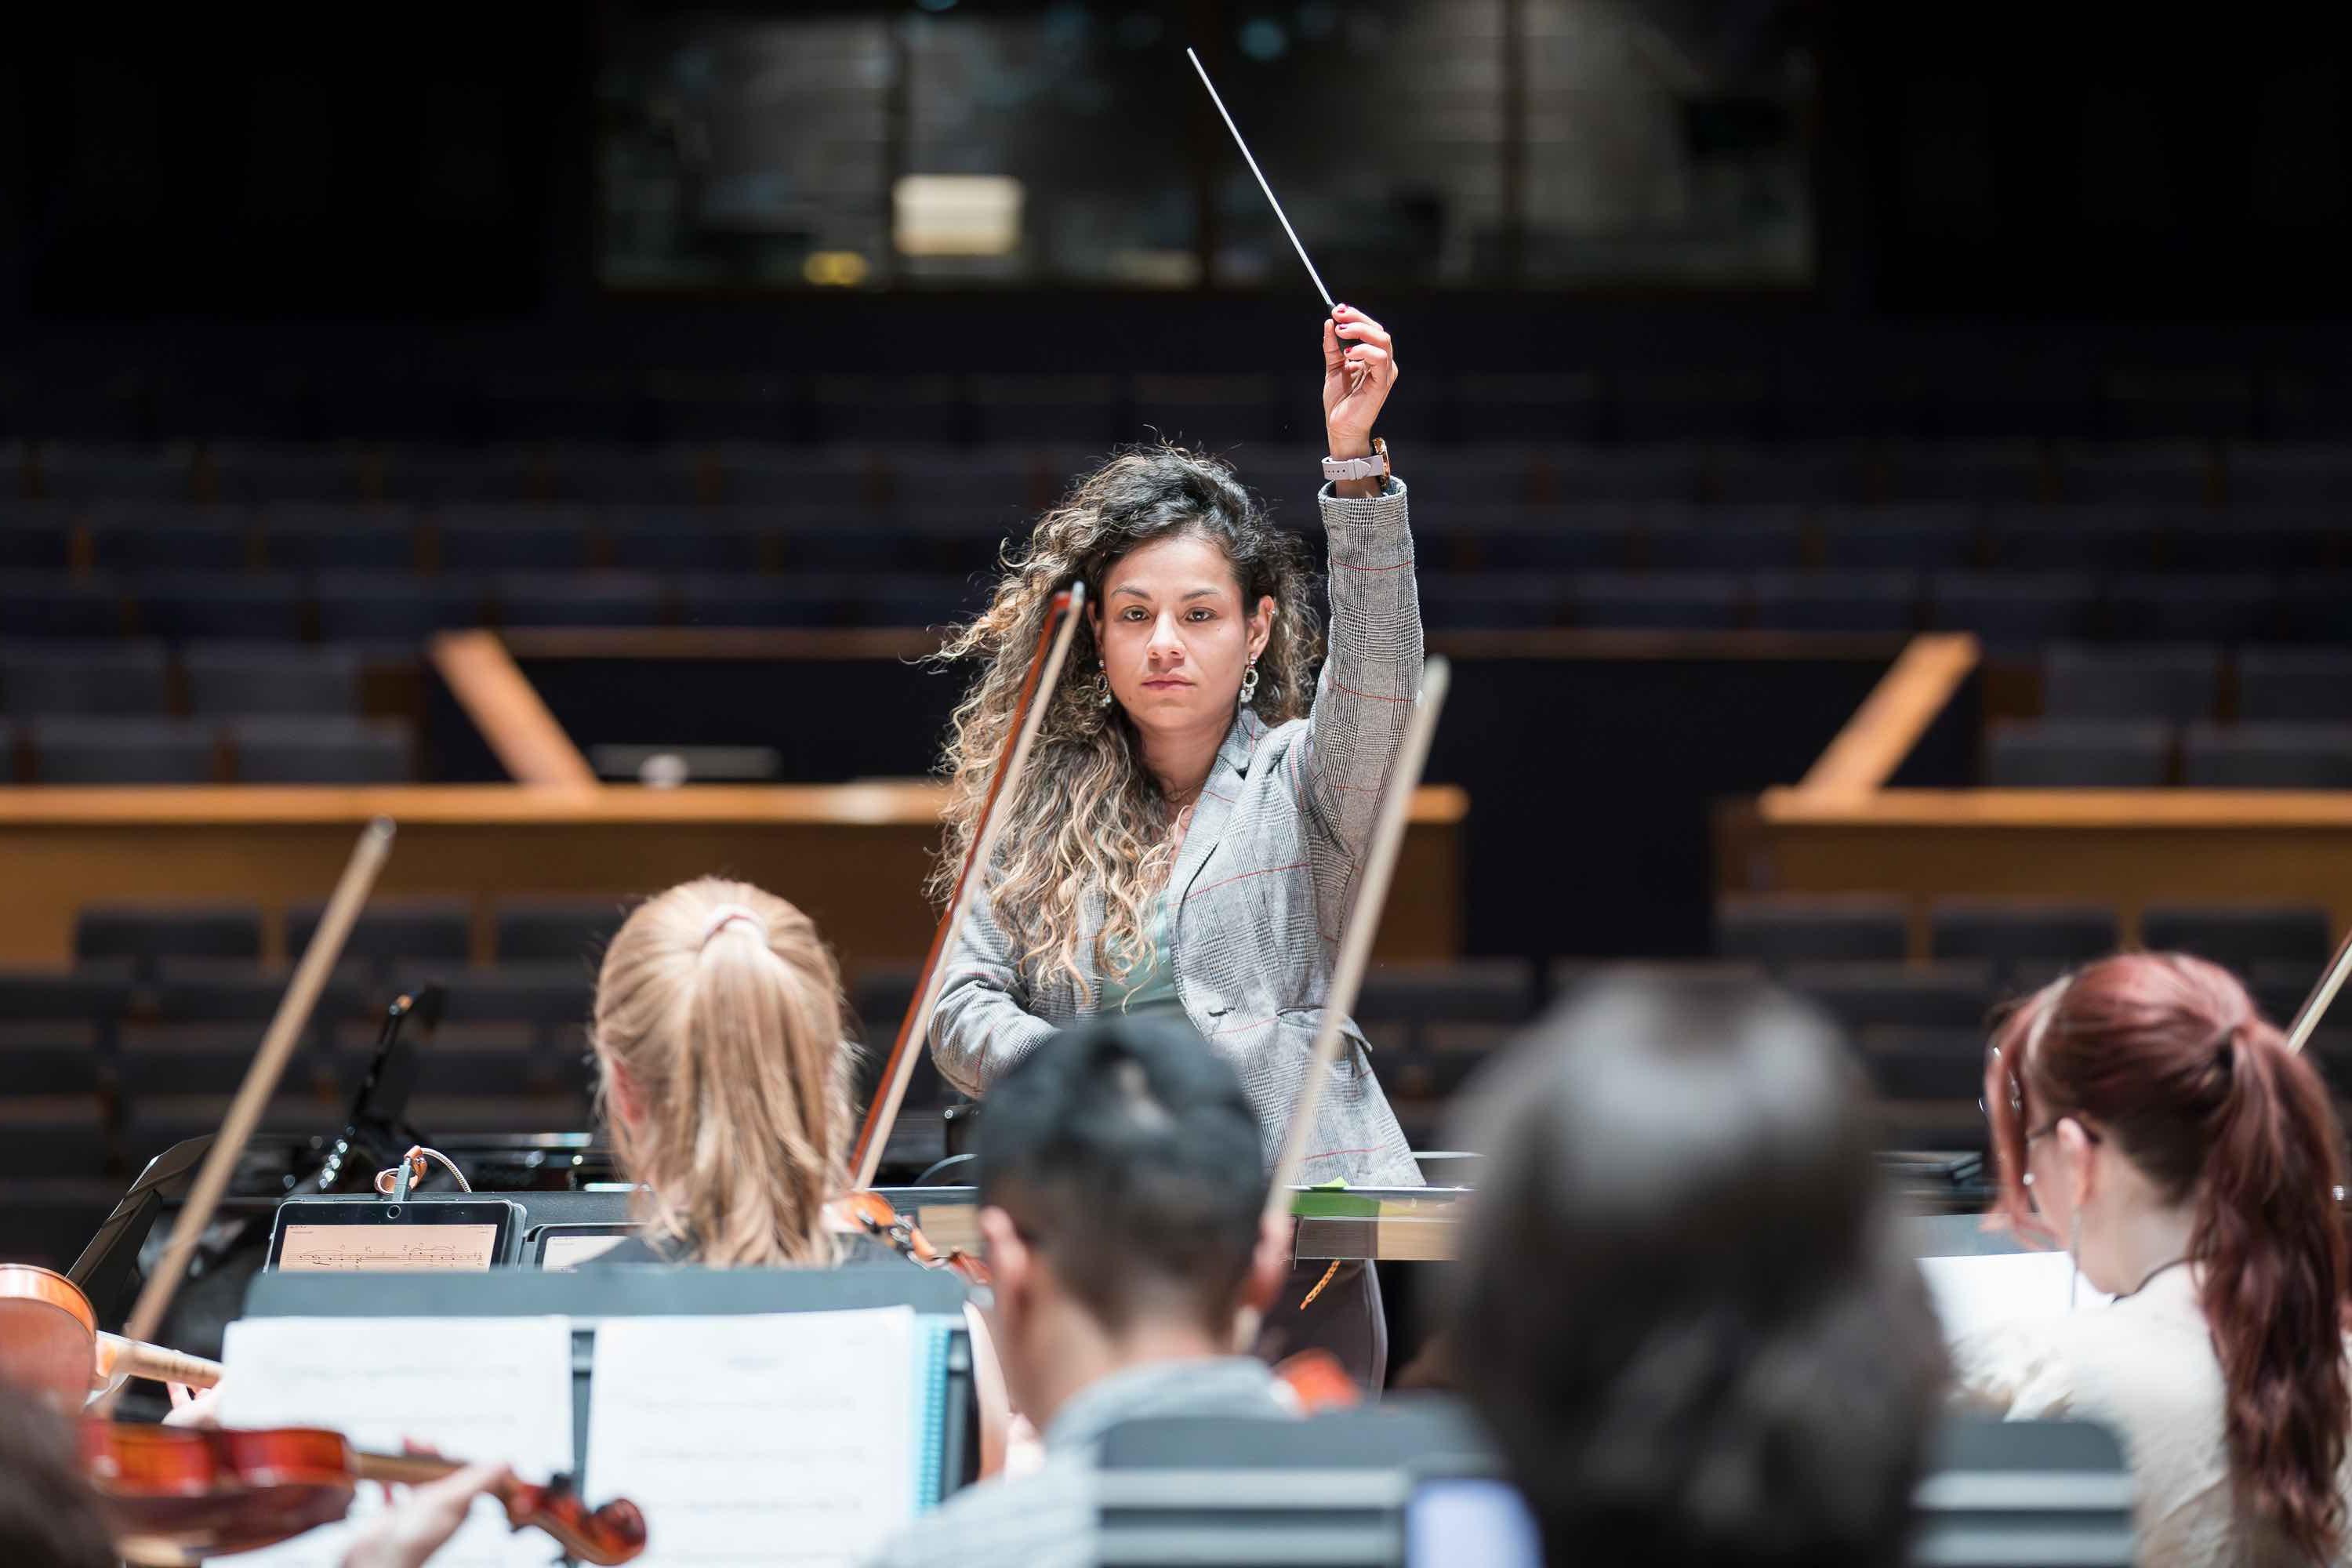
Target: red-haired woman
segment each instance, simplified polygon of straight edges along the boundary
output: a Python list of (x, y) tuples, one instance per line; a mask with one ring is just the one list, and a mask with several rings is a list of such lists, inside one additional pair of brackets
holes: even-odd
[(1986, 1090), (2005, 1209), (2021, 1230), (2069, 1247), (2084, 1280), (2117, 1298), (2111, 1307), (1989, 1330), (1954, 1347), (1960, 1392), (2018, 1418), (2067, 1415), (2104, 1420), (2118, 1431), (2135, 1473), (2139, 1561), (2147, 1565), (2346, 1563), (2347, 1381), (2346, 1336), (2347, 1245), (2335, 1192), (2346, 1180), (2342, 1132), (2313, 1064), (2290, 1051), (2234, 976), (2206, 961), (2177, 953), (2134, 953), (2095, 962), (2031, 997), (2002, 1025), (1988, 1058)]

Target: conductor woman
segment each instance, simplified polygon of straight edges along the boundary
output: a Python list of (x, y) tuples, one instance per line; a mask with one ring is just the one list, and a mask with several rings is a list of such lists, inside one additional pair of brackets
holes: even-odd
[[(1318, 502), (1328, 545), (1329, 628), (1322, 634), (1306, 546), (1277, 529), (1222, 461), (1170, 446), (1129, 450), (1086, 477), (1037, 523), (982, 614), (944, 651), (985, 666), (952, 721), (948, 834), (935, 883), (944, 895), (966, 854), (1050, 597), (1074, 576), (1086, 583), (1087, 620), (1035, 743), (1031, 772), (949, 964), (929, 1043), (947, 1081), (973, 1097), (1058, 1026), (1112, 1010), (1181, 1014), (1239, 1069), (1258, 1116), (1269, 1163), (1297, 1098), (1379, 802), (1418, 688), (1423, 654), (1405, 493), (1372, 429), (1398, 374), (1391, 335), (1364, 313), (1341, 304), (1321, 323), (1322, 400), (1330, 454)], [(1314, 1124), (1302, 1181), (1396, 1186), (1421, 1180), (1353, 1022)], [(1387, 1357), (1378, 1285), (1370, 1265), (1301, 1265), (1267, 1323), (1261, 1354), (1318, 1344), (1334, 1351), (1368, 1389), (1378, 1390)]]

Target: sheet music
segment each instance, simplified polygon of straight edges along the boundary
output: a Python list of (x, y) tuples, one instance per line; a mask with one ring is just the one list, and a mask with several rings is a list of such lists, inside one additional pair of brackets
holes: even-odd
[(859, 1563), (912, 1518), (919, 1401), (914, 1378), (916, 1321), (911, 1308), (745, 1316), (605, 1319), (598, 1328), (587, 1442), (589, 1495), (627, 1495), (646, 1511), (650, 1542), (635, 1568), (776, 1568)]
[[(342, 1432), (355, 1447), (399, 1454), (404, 1439), (425, 1443), (457, 1459), (504, 1459), (525, 1480), (572, 1469), (571, 1325), (564, 1317), (478, 1319), (246, 1318), (227, 1325), (221, 1410), (223, 1425), (233, 1426), (320, 1426)], [(542, 1531), (513, 1532), (496, 1501), (482, 1498), (457, 1535), (433, 1559), (434, 1568), (544, 1568), (559, 1549)], [(349, 1522), (325, 1527), (274, 1548), (236, 1557), (239, 1568), (337, 1568), (356, 1523), (382, 1510), (382, 1489), (370, 1482), (356, 1491)]]
[(2084, 1281), (2075, 1283), (2073, 1258), (2062, 1251), (1992, 1255), (1924, 1258), (1917, 1260), (1948, 1343), (1990, 1326), (2021, 1318), (2063, 1315), (2068, 1311), (2071, 1283), (2074, 1310), (2095, 1310), (2112, 1300)]

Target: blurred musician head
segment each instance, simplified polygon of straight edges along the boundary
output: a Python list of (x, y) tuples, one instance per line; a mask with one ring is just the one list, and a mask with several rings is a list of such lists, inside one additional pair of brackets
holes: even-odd
[(0, 1384), (0, 1561), (15, 1568), (111, 1568), (119, 1561), (99, 1516), (96, 1497), (81, 1469), (71, 1427), (30, 1396), (7, 1384)]
[[(2006, 1212), (2020, 1227), (2068, 1245), (2086, 1282), (2126, 1300), (2105, 1314), (2096, 1332), (2103, 1353), (2129, 1353), (2139, 1318), (2169, 1308), (2204, 1321), (2192, 1342), (2218, 1358), (2204, 1373), (2219, 1405), (2211, 1437), (2255, 1522), (2284, 1533), (2303, 1557), (2326, 1557), (2344, 1538), (2347, 1385), (2344, 1337), (2347, 1249), (2336, 1194), (2347, 1181), (2342, 1133), (2320, 1074), (2258, 1011), (2244, 985), (2221, 967), (2183, 953), (2129, 953), (2090, 964), (2026, 999), (2002, 1024), (1987, 1056), (1986, 1099)], [(2149, 1347), (2179, 1374), (2181, 1358)]]
[[(1166, 880), (1177, 849), (1171, 826), (1197, 780), (1167, 784), (1181, 769), (1171, 760), (1202, 750), (1205, 763), (1244, 705), (1271, 726), (1306, 713), (1320, 638), (1312, 574), (1300, 539), (1278, 528), (1223, 460), (1164, 445), (1127, 450), (1080, 481), (1036, 526), (982, 615), (950, 639), (941, 657), (988, 662), (953, 719), (947, 837), (935, 871), (934, 891), (944, 902), (969, 849), (997, 758), (1016, 713), (1028, 659), (1052, 596), (1076, 576), (1086, 583), (1089, 619), (1036, 742), (1030, 788), (1009, 820), (990, 893), (994, 918), (1013, 937), (1019, 964), (1034, 973), (1063, 970), (1084, 989), (1124, 954), (1149, 952), (1151, 900)], [(1106, 894), (1097, 946), (1084, 952), (1082, 911), (1096, 890)]]
[(997, 1343), (1014, 1405), (1044, 1429), (1074, 1394), (1112, 1373), (1141, 1363), (1230, 1355), (1240, 1309), (1264, 1306), (1287, 1268), (1286, 1234), (1261, 1224), (1265, 1178), (1258, 1121), (1236, 1074), (1186, 1024), (1116, 1017), (1080, 1026), (1050, 1038), (992, 1087), (979, 1152), (980, 1224), (992, 1276)]
[(834, 1258), (823, 1206), (841, 1191), (849, 1139), (852, 1052), (843, 1042), (843, 1008), (837, 966), (806, 915), (781, 899), (746, 883), (704, 879), (676, 887), (636, 908), (612, 941), (598, 974), (593, 1030), (603, 1110), (624, 1169), (648, 1188), (647, 1228), (672, 1251), (712, 1266), (820, 1263)]
[(1555, 1563), (1890, 1564), (1902, 1561), (1912, 1490), (1940, 1388), (1941, 1350), (1917, 1268), (1897, 1247), (1881, 1194), (1869, 1121), (1834, 1027), (1811, 1006), (1762, 986), (1715, 985), (1670, 989), (1628, 975), (1596, 982), (1542, 1023), (1474, 1094), (1469, 1143), (1487, 1155), (1465, 1239), (1455, 1352), (1460, 1384), (1493, 1431)]

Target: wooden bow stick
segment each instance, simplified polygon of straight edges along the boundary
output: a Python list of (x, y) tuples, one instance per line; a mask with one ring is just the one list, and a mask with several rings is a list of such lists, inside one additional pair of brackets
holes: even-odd
[(193, 1252), (226, 1190), (236, 1162), (259, 1121), (388, 853), (395, 826), (388, 817), (372, 819), (362, 834), (208, 1153), (156, 1266), (145, 1282), (124, 1329), (123, 1338), (141, 1342), (152, 1340), (183, 1279)]

